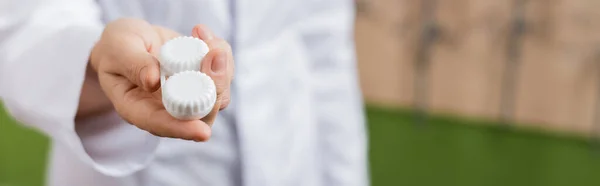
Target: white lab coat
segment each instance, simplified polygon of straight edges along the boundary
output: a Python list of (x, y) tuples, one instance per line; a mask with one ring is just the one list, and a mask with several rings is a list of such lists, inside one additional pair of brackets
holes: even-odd
[[(53, 139), (48, 180), (48, 185), (63, 186), (206, 185), (291, 186), (368, 186), (366, 139), (362, 104), (356, 69), (353, 38), (354, 9), (352, 0), (92, 0), (0, 0), (0, 95), (7, 111), (22, 123), (43, 132)], [(227, 39), (233, 44), (236, 61), (236, 78), (233, 85), (233, 116), (236, 122), (229, 122), (223, 117), (218, 117), (210, 142), (200, 143), (155, 137), (126, 123), (114, 113), (80, 122), (76, 131), (74, 119), (90, 50), (99, 37), (105, 23), (121, 17), (137, 17), (188, 35), (195, 24), (206, 24), (219, 36)]]

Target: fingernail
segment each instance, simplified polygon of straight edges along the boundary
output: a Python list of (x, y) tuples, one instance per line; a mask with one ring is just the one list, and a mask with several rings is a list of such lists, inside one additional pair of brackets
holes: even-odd
[(225, 71), (226, 69), (227, 62), (226, 55), (223, 53), (219, 53), (216, 58), (212, 65), (211, 66), (211, 70), (215, 73), (217, 74)]

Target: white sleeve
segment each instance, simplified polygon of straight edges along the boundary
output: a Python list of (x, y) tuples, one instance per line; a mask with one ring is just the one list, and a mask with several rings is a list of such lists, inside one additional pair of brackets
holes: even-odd
[(311, 4), (301, 27), (304, 41), (310, 53), (312, 78), (315, 102), (319, 105), (315, 107), (319, 126), (323, 169), (326, 185), (335, 186), (364, 186), (369, 185), (367, 150), (367, 142), (363, 104), (360, 90), (353, 38), (354, 34), (354, 5), (352, 0), (330, 0), (326, 1), (308, 0)]
[(0, 96), (7, 111), (20, 122), (48, 135), (59, 145), (64, 145), (80, 158), (76, 161), (82, 161), (105, 175), (114, 176), (125, 176), (143, 168), (151, 160), (160, 139), (127, 123), (114, 113), (82, 121), (77, 121), (77, 130), (75, 130), (75, 116), (77, 111), (89, 54), (93, 46), (103, 31), (103, 25), (100, 19), (100, 11), (95, 0), (0, 0)]

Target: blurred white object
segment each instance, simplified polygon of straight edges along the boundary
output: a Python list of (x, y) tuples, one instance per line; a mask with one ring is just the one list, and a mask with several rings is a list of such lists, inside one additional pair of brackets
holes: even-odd
[[(353, 38), (354, 9), (352, 0), (194, 0), (2, 0), (0, 8), (0, 92), (5, 108), (18, 120), (47, 134), (53, 141), (47, 182), (51, 186), (138, 186), (170, 185), (319, 186), (368, 186), (365, 125), (356, 69)], [(195, 24), (205, 24), (214, 31), (217, 37), (225, 38), (233, 45), (236, 62), (236, 75), (232, 89), (232, 105), (218, 114), (210, 141), (203, 143), (156, 137), (125, 122), (114, 112), (84, 121), (74, 120), (90, 51), (102, 32), (103, 24), (122, 17), (138, 17), (189, 36)]]

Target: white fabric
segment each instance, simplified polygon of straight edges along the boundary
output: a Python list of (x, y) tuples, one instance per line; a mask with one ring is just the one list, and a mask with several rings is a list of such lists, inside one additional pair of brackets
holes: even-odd
[[(353, 41), (353, 0), (244, 0), (228, 1), (196, 0), (0, 0), (0, 95), (8, 111), (22, 123), (45, 133), (54, 139), (48, 184), (60, 186), (78, 185), (99, 186), (175, 185), (322, 186), (368, 186), (365, 126), (356, 71)], [(103, 24), (121, 17), (137, 17), (188, 35), (195, 24), (207, 24), (218, 36), (226, 38), (233, 44), (236, 57), (236, 79), (233, 85), (233, 105), (217, 118), (211, 140), (205, 144), (180, 140), (157, 138), (126, 123), (114, 113), (78, 122), (76, 129), (74, 118), (89, 52), (102, 31)]]

